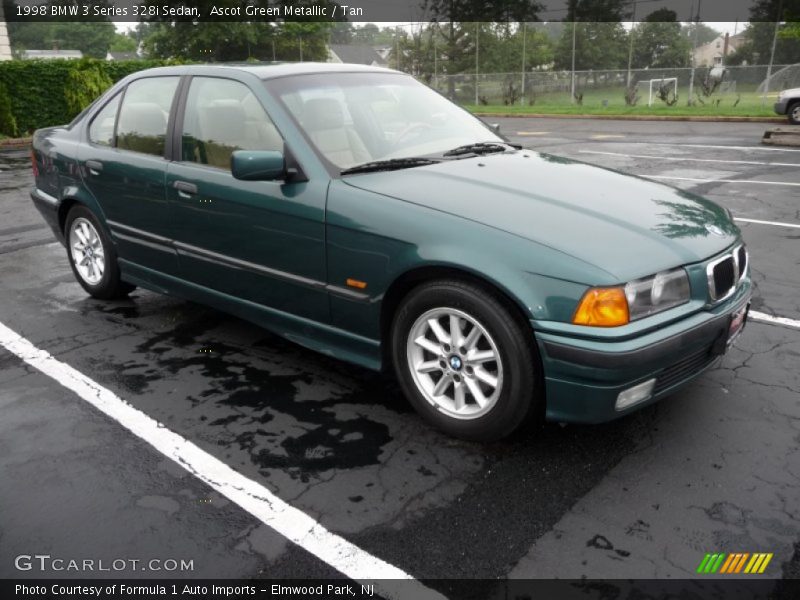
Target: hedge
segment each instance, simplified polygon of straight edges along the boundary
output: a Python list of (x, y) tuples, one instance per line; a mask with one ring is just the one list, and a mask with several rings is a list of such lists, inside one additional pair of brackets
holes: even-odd
[[(16, 60), (0, 62), (0, 134), (11, 136), (28, 134), (38, 128), (68, 123), (99, 94), (115, 82), (134, 72), (144, 69), (178, 63), (170, 60), (150, 60), (106, 61), (95, 59), (75, 60)], [(10, 106), (10, 115), (3, 115), (3, 105)]]

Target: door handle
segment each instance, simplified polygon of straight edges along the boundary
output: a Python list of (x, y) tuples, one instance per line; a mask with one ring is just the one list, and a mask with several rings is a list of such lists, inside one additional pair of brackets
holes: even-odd
[(95, 160), (88, 160), (84, 162), (89, 171), (93, 175), (98, 175), (100, 171), (102, 171), (103, 167), (103, 163), (99, 161)]
[(197, 185), (183, 181), (177, 180), (173, 182), (173, 186), (178, 192), (180, 196), (186, 197), (197, 194), (198, 190)]

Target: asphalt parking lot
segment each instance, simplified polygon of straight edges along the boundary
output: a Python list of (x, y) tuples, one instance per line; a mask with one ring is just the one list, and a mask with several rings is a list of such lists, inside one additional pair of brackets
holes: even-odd
[[(547, 424), (503, 443), (484, 445), (452, 440), (427, 428), (407, 405), (392, 379), (318, 355), (232, 317), (192, 303), (137, 289), (127, 301), (101, 302), (88, 298), (71, 274), (63, 247), (57, 244), (27, 197), (32, 182), (27, 151), (5, 151), (0, 157), (0, 323), (107, 390), (295, 510), (311, 517), (331, 534), (324, 544), (346, 543), (418, 580), (453, 578), (691, 578), (706, 552), (774, 552), (763, 578), (800, 578), (800, 150), (759, 145), (765, 124), (519, 119), (493, 119), (512, 140), (534, 149), (656, 179), (706, 196), (732, 209), (752, 255), (755, 315), (721, 365), (675, 396), (614, 423), (595, 426)], [(181, 467), (60, 382), (0, 348), (0, 577), (83, 577), (109, 574), (16, 568), (18, 555), (48, 554), (54, 557), (192, 561), (192, 569), (171, 571), (127, 567), (110, 574), (119, 577), (337, 577), (337, 571), (321, 553), (293, 543), (221, 493), (214, 483), (189, 473), (199, 462)]]

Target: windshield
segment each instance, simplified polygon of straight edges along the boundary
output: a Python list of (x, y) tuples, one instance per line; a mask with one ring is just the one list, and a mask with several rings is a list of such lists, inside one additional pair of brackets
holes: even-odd
[(265, 82), (292, 114), (310, 141), (324, 158), (340, 170), (370, 162), (423, 156), (440, 155), (459, 146), (481, 142), (504, 142), (479, 120), (408, 75), (385, 73), (331, 73), (283, 78)]

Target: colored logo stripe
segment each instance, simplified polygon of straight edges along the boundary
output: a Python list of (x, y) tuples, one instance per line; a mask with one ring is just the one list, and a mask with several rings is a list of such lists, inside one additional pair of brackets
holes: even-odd
[(696, 572), (704, 574), (737, 574), (741, 573), (750, 574), (762, 574), (773, 557), (773, 553), (733, 553), (729, 554), (723, 553), (707, 553), (702, 560)]

